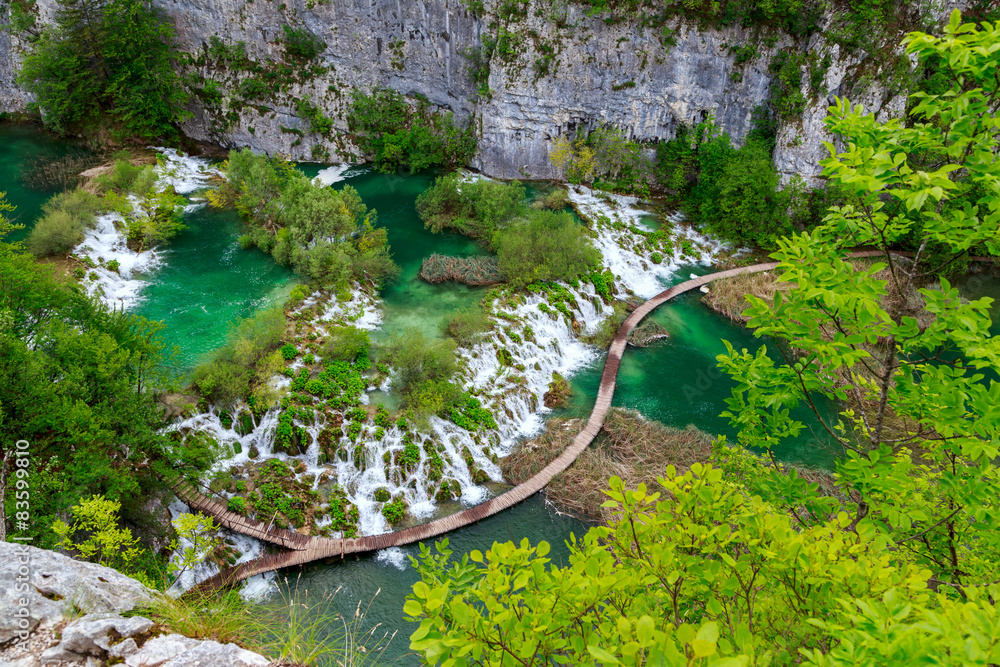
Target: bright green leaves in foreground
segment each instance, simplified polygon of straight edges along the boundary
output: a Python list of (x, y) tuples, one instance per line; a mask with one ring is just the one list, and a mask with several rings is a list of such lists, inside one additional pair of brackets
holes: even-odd
[[(895, 121), (882, 125), (840, 103), (827, 122), (848, 147), (824, 163), (828, 177), (847, 196), (816, 231), (778, 241), (779, 279), (791, 287), (768, 300), (750, 297), (750, 326), (778, 341), (788, 363), (730, 348), (719, 363), (736, 382), (728, 413), (740, 432), (736, 447), (718, 442), (712, 466), (696, 466), (679, 478), (669, 468), (658, 489), (626, 490), (613, 478), (607, 506), (620, 517), (571, 545), (568, 566), (550, 567), (544, 546), (502, 544), (453, 564), (424, 550), (418, 564), (422, 576), (404, 610), (420, 624), (410, 643), (429, 663), (445, 665), (812, 665), (818, 667), (906, 665), (987, 665), (1000, 663), (1000, 617), (994, 603), (1000, 591), (1000, 481), (995, 462), (1000, 452), (1000, 343), (990, 336), (989, 299), (966, 302), (942, 275), (974, 255), (1000, 255), (1000, 166), (993, 156), (998, 138), (1000, 37), (995, 26), (960, 26), (956, 13), (943, 38), (913, 34), (906, 42), (911, 53), (942, 58), (961, 85), (941, 95), (919, 95), (909, 127)], [(790, 418), (790, 408), (802, 403), (813, 407), (822, 426), (845, 448), (834, 482), (823, 488), (775, 463), (769, 453), (785, 438), (799, 435), (804, 426)], [(817, 405), (832, 398), (843, 406), (840, 418), (832, 422)], [(845, 257), (857, 245), (875, 248), (875, 257), (861, 262)], [(902, 245), (918, 251), (909, 259), (888, 252)]]
[[(907, 48), (923, 58), (936, 53), (964, 84), (940, 95), (917, 94), (910, 127), (895, 121), (882, 125), (841, 103), (832, 112), (828, 127), (849, 139), (847, 150), (824, 161), (827, 176), (849, 194), (844, 206), (831, 208), (822, 228), (778, 243), (779, 279), (794, 286), (769, 302), (749, 296), (750, 325), (757, 333), (781, 340), (791, 352), (788, 366), (776, 364), (764, 354), (753, 356), (731, 350), (719, 360), (738, 384), (728, 404), (742, 444), (767, 450), (802, 427), (789, 418), (788, 409), (803, 401), (814, 407), (821, 396), (840, 401), (844, 407), (838, 422), (823, 424), (847, 451), (838, 468), (837, 486), (847, 499), (853, 527), (877, 535), (932, 572), (934, 581), (956, 590), (1000, 579), (1000, 477), (993, 462), (1000, 451), (1000, 389), (995, 374), (1000, 368), (1000, 341), (990, 335), (989, 299), (964, 301), (956, 288), (938, 274), (962, 263), (971, 254), (1000, 254), (1000, 168), (993, 155), (999, 128), (995, 115), (1000, 93), (995, 75), (1000, 57), (1000, 36), (994, 26), (961, 26), (956, 12), (943, 38), (912, 34)], [(848, 261), (845, 251), (858, 245), (877, 248), (875, 262)], [(888, 251), (902, 242), (918, 250), (911, 258)], [(807, 494), (783, 499), (790, 507), (812, 502)]]
[(934, 658), (929, 664), (968, 664), (942, 656), (940, 631), (951, 633), (944, 644), (974, 655), (994, 655), (1000, 632), (996, 610), (982, 595), (960, 603), (927, 589), (930, 572), (888, 547), (877, 534), (844, 530), (851, 520), (844, 513), (803, 530), (790, 515), (724, 479), (721, 470), (695, 465), (687, 475), (661, 478), (662, 493), (645, 489), (627, 490), (613, 477), (607, 504), (622, 516), (607, 527), (591, 529), (582, 542), (571, 544), (568, 566), (554, 568), (547, 557), (548, 544), (496, 544), (485, 554), (474, 551), (459, 562), (450, 561), (446, 543), (434, 554), (424, 547), (417, 565), (422, 574), (403, 610), (421, 624), (411, 637), (411, 648), (421, 653), (427, 663), (446, 665), (759, 665), (801, 663), (819, 665), (913, 664), (909, 658)]

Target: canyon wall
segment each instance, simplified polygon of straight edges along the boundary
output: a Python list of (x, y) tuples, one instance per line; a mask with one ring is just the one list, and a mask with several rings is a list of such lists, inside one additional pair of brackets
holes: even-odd
[[(350, 107), (352, 89), (387, 87), (454, 113), (457, 119), (476, 123), (480, 151), (473, 165), (490, 176), (548, 179), (557, 175), (548, 158), (552, 139), (581, 127), (617, 126), (635, 140), (671, 139), (681, 124), (693, 124), (710, 116), (739, 143), (750, 129), (753, 108), (767, 103), (773, 81), (769, 66), (776, 53), (790, 49), (832, 56), (818, 91), (811, 90), (803, 67), (803, 91), (810, 102), (801, 117), (780, 124), (775, 164), (784, 175), (799, 174), (811, 181), (818, 173), (817, 160), (825, 156), (823, 119), (832, 96), (851, 88), (851, 96), (886, 118), (903, 113), (905, 93), (879, 82), (878, 63), (866, 62), (864, 54), (842, 55), (838, 44), (828, 44), (821, 31), (803, 45), (786, 36), (759, 45), (753, 59), (738, 65), (732, 47), (750, 43), (752, 35), (739, 27), (701, 30), (677, 21), (668, 25), (672, 36), (664, 45), (661, 28), (644, 27), (628, 21), (611, 23), (588, 15), (581, 4), (531, 0), (520, 18), (509, 24), (515, 41), (505, 56), (498, 47), (489, 61), (488, 91), (481, 90), (469, 72), (468, 50), (476, 48), (497, 29), (490, 0), (477, 16), (460, 0), (183, 0), (154, 0), (175, 23), (180, 48), (191, 55), (205, 54), (213, 39), (228, 46), (243, 41), (251, 58), (276, 69), (283, 56), (282, 26), (304, 27), (328, 44), (316, 61), (286, 69), (279, 94), (248, 102), (236, 93), (248, 72), (204, 58), (183, 66), (188, 77), (201, 82), (216, 81), (225, 95), (220, 100), (192, 97), (192, 116), (182, 127), (190, 137), (228, 147), (245, 146), (298, 159), (331, 161), (359, 159), (359, 152), (346, 135), (345, 111)], [(0, 112), (23, 109), (28, 97), (12, 82), (20, 43), (0, 31)], [(309, 123), (297, 114), (295, 101), (306, 97), (334, 121), (334, 132), (326, 137), (310, 131)], [(41, 19), (50, 18), (55, 0), (39, 0)], [(870, 76), (866, 86), (854, 85), (862, 69)], [(956, 2), (949, 0), (943, 14)]]

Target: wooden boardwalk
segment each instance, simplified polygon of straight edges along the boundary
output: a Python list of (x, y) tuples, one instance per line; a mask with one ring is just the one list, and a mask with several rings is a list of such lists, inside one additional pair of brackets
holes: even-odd
[[(502, 494), (473, 507), (425, 524), (394, 532), (349, 539), (333, 539), (298, 535), (306, 541), (300, 542), (285, 536), (275, 539), (270, 532), (259, 538), (293, 549), (286, 552), (268, 555), (227, 569), (199, 584), (196, 589), (208, 590), (233, 584), (256, 574), (324, 559), (406, 545), (436, 537), (496, 514), (526, 499), (541, 490), (558, 474), (568, 468), (598, 435), (612, 402), (618, 372), (629, 334), (649, 313), (662, 304), (678, 296), (715, 281), (740, 275), (771, 270), (779, 266), (776, 261), (713, 273), (686, 281), (664, 291), (644, 303), (629, 315), (618, 331), (610, 347), (594, 407), (586, 424), (564, 451), (537, 474)], [(212, 511), (222, 505), (208, 501), (198, 508), (217, 517), (224, 526), (258, 538), (256, 533), (244, 530), (251, 520), (241, 517), (236, 519), (219, 517)], [(851, 254), (852, 258), (879, 256), (880, 252), (866, 251)], [(277, 539), (288, 540), (287, 546)]]

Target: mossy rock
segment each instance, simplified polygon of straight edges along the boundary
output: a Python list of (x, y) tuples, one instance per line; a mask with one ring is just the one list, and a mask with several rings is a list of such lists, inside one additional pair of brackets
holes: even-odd
[(501, 365), (506, 366), (513, 366), (513, 357), (509, 350), (505, 348), (498, 348), (496, 352), (496, 356)]
[(374, 499), (378, 502), (388, 502), (391, 498), (391, 493), (386, 487), (380, 487), (375, 490), (374, 495)]
[(233, 423), (233, 419), (229, 412), (225, 411), (221, 411), (218, 415), (219, 420), (222, 426), (227, 429), (231, 428)]
[(251, 445), (248, 451), (248, 457), (252, 460), (256, 459), (260, 456), (259, 450), (256, 445)]
[(239, 417), (235, 424), (237, 433), (238, 433), (242, 436), (246, 436), (254, 430), (253, 418), (249, 412), (244, 411), (240, 413)]
[(472, 478), (474, 483), (478, 485), (483, 484), (489, 481), (489, 477), (485, 471), (477, 468), (472, 474)]
[(439, 503), (447, 502), (452, 500), (453, 496), (451, 490), (447, 484), (442, 484), (438, 490), (435, 495), (435, 501)]

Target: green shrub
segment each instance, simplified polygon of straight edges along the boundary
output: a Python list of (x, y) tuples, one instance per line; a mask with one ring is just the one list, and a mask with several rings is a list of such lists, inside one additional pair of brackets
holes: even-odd
[(295, 102), (296, 113), (303, 119), (309, 122), (310, 131), (323, 135), (329, 134), (333, 128), (333, 120), (325, 116), (320, 108), (307, 97), (297, 99)]
[(95, 224), (95, 216), (101, 206), (101, 199), (82, 189), (58, 193), (43, 205), (42, 215), (33, 227), (26, 240), (26, 248), (38, 257), (64, 254), (82, 241), (86, 230)]
[(267, 84), (259, 79), (252, 77), (241, 80), (238, 87), (238, 91), (241, 97), (248, 100), (265, 98), (269, 95), (271, 91)]
[(305, 300), (311, 293), (311, 291), (306, 285), (298, 284), (292, 288), (288, 298), (288, 303), (293, 306), (298, 304)]
[(810, 212), (801, 179), (796, 179), (783, 189), (780, 185), (780, 178), (771, 160), (770, 149), (773, 139), (769, 132), (770, 124), (766, 116), (758, 113), (756, 127), (742, 147), (735, 150), (728, 135), (719, 132), (711, 122), (702, 123), (693, 130), (680, 132), (677, 139), (660, 145), (658, 149), (658, 170), (662, 181), (670, 184), (670, 189), (691, 221), (703, 225), (722, 238), (738, 244), (767, 248), (772, 246), (777, 238), (789, 232), (795, 224), (808, 225), (819, 218), (819, 212)]
[(294, 59), (306, 61), (314, 59), (326, 48), (327, 44), (321, 39), (305, 28), (294, 28), (286, 24), (282, 26), (283, 35), (282, 40), (287, 55)]
[(419, 329), (409, 329), (401, 334), (394, 335), (386, 347), (386, 354), (397, 373), (394, 379), (394, 388), (402, 397), (404, 406), (420, 418), (435, 414), (446, 414), (462, 397), (462, 390), (450, 381), (456, 371), (455, 342), (450, 340), (428, 340)]
[(512, 224), (500, 232), (497, 245), (498, 260), (501, 270), (511, 285), (522, 286), (538, 281), (573, 280), (592, 271), (600, 265), (601, 256), (599, 251), (592, 246), (584, 228), (576, 222), (571, 214), (542, 211), (532, 211), (525, 220)]
[(389, 253), (386, 230), (374, 227), (375, 213), (368, 210), (354, 188), (347, 186), (339, 190), (318, 186), (287, 161), (255, 154), (246, 149), (231, 152), (225, 183), (207, 195), (211, 205), (220, 208), (235, 207), (244, 217), (250, 229), (243, 242), (254, 245), (271, 254), (280, 264), (292, 266), (296, 272), (322, 285), (345, 287), (355, 280), (380, 284), (398, 275), (398, 270)]
[(248, 511), (248, 506), (246, 501), (243, 497), (237, 496), (232, 496), (227, 501), (227, 508), (228, 510), (239, 514), (246, 515)]
[[(220, 405), (229, 405), (254, 393), (255, 398), (264, 404), (277, 399), (267, 392), (271, 377), (280, 368), (280, 357), (275, 358), (274, 352), (278, 347), (284, 332), (284, 315), (279, 307), (257, 312), (252, 316), (237, 322), (230, 330), (225, 345), (214, 353), (209, 359), (196, 367), (192, 373), (192, 383), (204, 397)], [(265, 404), (256, 407), (263, 410), (270, 406)]]
[(405, 518), (407, 511), (407, 505), (404, 499), (398, 498), (384, 504), (382, 508), (383, 515), (391, 525), (395, 525), (399, 523)]
[(491, 247), (497, 232), (516, 218), (525, 214), (528, 210), (525, 201), (525, 187), (516, 181), (509, 183), (485, 180), (462, 181), (461, 174), (454, 173), (436, 178), (434, 185), (417, 198), (416, 207), (425, 227), (436, 233), (449, 228), (471, 237)]
[(353, 326), (346, 326), (330, 327), (329, 333), (321, 351), (321, 355), (324, 360), (337, 360), (351, 363), (361, 357), (367, 357), (371, 344), (368, 332)]
[(384, 487), (380, 487), (375, 490), (374, 495), (374, 499), (378, 502), (386, 502), (391, 499), (391, 495), (388, 489)]
[(414, 112), (400, 93), (388, 89), (378, 89), (369, 94), (354, 90), (351, 109), (347, 116), (348, 125), (362, 151), (373, 161), (378, 169), (389, 173), (401, 167), (408, 167), (411, 173), (434, 166), (464, 164), (474, 155), (476, 144), (471, 124), (464, 128), (457, 126), (451, 113), (431, 112), (425, 100), (421, 100)]
[(489, 330), (492, 326), (492, 321), (481, 305), (480, 303), (469, 308), (457, 311), (447, 318), (443, 325), (444, 333), (454, 339), (459, 345), (470, 346), (479, 340), (482, 334)]
[(295, 346), (289, 343), (287, 343), (280, 348), (281, 355), (284, 359), (289, 361), (295, 359), (299, 353)]

